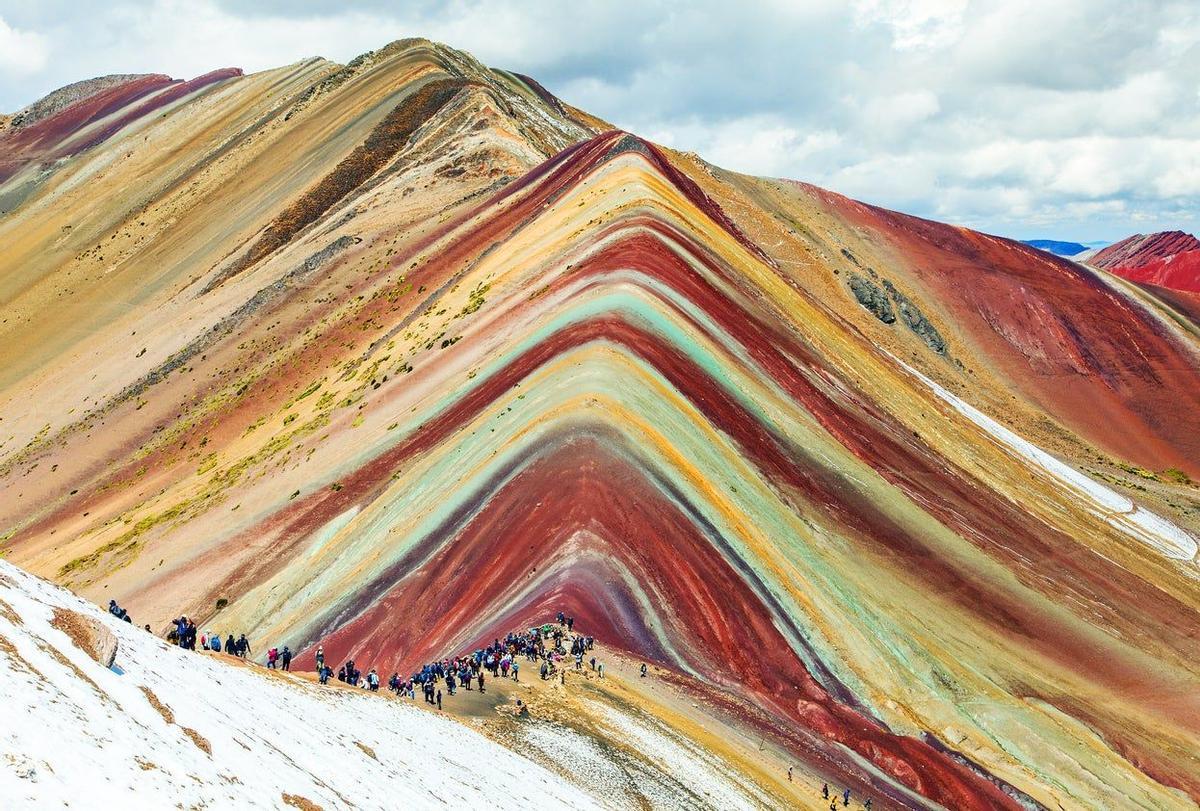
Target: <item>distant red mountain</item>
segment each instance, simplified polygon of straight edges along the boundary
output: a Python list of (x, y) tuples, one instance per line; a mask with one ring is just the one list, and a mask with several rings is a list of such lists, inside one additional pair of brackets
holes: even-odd
[(1134, 235), (1103, 249), (1091, 257), (1088, 263), (1133, 281), (1181, 291), (1200, 293), (1200, 241), (1193, 235), (1180, 231)]

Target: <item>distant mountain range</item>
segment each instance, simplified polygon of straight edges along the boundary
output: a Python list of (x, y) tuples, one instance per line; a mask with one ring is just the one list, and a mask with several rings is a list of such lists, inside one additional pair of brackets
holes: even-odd
[(1034, 240), (1022, 240), (1023, 244), (1061, 256), (1068, 257), (1074, 256), (1089, 249), (1089, 245), (1073, 242), (1042, 239), (1036, 239)]
[(1023, 244), (1064, 257), (1077, 257), (1081, 254), (1088, 252), (1094, 252), (1111, 244), (1105, 241), (1094, 241), (1084, 243), (1044, 239), (1035, 239), (1033, 240), (1022, 240)]

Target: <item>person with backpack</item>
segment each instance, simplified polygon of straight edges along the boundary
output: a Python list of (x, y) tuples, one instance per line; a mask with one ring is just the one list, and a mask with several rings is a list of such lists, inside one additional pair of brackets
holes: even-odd
[(241, 634), (237, 642), (237, 655), (242, 658), (246, 658), (248, 654), (252, 653), (250, 645), (245, 635), (246, 634)]
[(318, 671), (319, 679), (319, 683), (323, 685), (327, 684), (331, 673), (331, 669), (323, 664)]
[(367, 680), (369, 690), (373, 692), (378, 692), (379, 679), (374, 667), (369, 672)]
[(292, 659), (292, 653), (286, 644), (280, 656), (281, 666), (281, 670), (290, 672), (290, 663)]
[(218, 634), (213, 635), (210, 631), (209, 640), (209, 646), (210, 650), (216, 653), (220, 653), (222, 648), (221, 636)]
[(277, 658), (278, 660), (278, 652), (276, 648), (272, 647), (268, 652), (267, 657), (267, 667), (270, 669), (275, 669)]
[(225, 653), (232, 656), (237, 655), (235, 637), (231, 634), (229, 634), (226, 639), (225, 644)]

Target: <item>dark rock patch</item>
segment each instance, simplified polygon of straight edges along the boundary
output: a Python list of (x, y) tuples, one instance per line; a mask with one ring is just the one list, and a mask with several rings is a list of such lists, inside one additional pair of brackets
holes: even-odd
[(947, 351), (945, 341), (938, 331), (919, 308), (906, 296), (894, 287), (890, 281), (884, 279), (883, 284), (898, 309), (901, 319), (910, 330), (924, 341), (929, 348), (941, 355), (946, 355)]
[(884, 290), (878, 285), (863, 275), (851, 273), (848, 279), (848, 284), (858, 303), (874, 315), (877, 319), (886, 324), (893, 324), (896, 320), (896, 314)]

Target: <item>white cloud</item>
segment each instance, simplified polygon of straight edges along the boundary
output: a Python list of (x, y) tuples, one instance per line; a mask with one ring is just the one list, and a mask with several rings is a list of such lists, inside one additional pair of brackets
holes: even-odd
[(952, 44), (961, 38), (963, 31), (963, 19), (967, 4), (966, 0), (856, 0), (854, 7), (856, 20), (859, 25), (883, 24), (891, 30), (893, 48), (900, 50), (935, 50)]
[(48, 48), (45, 37), (37, 33), (20, 30), (9, 25), (4, 18), (0, 16), (0, 74), (9, 74), (17, 76), (25, 76), (43, 69), (48, 59)]
[(1200, 229), (1200, 8), (1189, 0), (1129, 4), (1128, 0), (810, 0), (710, 0), (685, 10), (669, 0), (621, 0), (563, 8), (557, 0), (418, 0), (400, 5), (388, 0), (261, 0), (251, 5), (228, 0), (39, 0), (39, 4), (0, 0), (0, 109), (14, 109), (67, 82), (104, 73), (152, 71), (187, 77), (221, 66), (264, 69), (318, 54), (340, 61), (403, 36), (424, 35), (472, 52), (486, 63), (526, 72), (569, 101), (619, 125), (739, 171), (807, 180), (875, 203), (999, 232), (1089, 240), (1120, 237), (1134, 227)]

